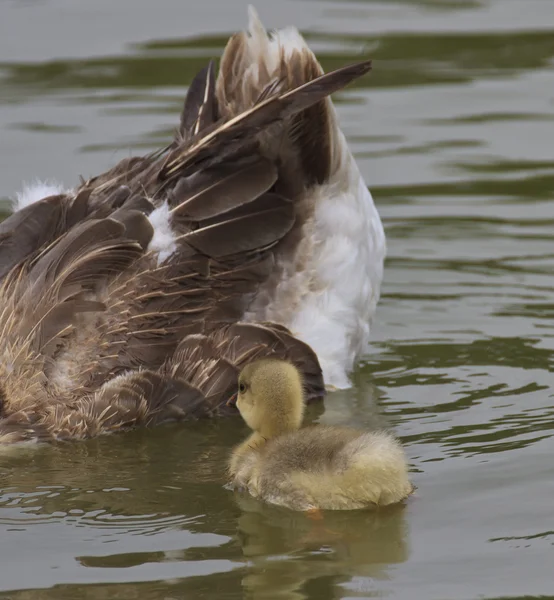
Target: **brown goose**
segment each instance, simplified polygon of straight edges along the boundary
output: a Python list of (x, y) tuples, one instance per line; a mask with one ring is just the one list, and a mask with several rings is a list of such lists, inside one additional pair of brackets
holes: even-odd
[[(329, 384), (344, 378), (367, 335), (368, 323), (379, 293), (384, 247), (381, 223), (336, 122), (328, 96), (369, 71), (370, 60), (325, 74), (295, 29), (268, 36), (252, 12), (250, 31), (232, 36), (223, 54), (217, 80), (211, 63), (196, 76), (187, 94), (179, 128), (172, 144), (155, 154), (123, 160), (112, 169), (70, 191), (42, 197), (47, 188), (38, 186), (19, 196), (16, 211), (0, 225), (0, 444), (29, 440), (79, 438), (138, 425), (220, 414), (236, 389), (237, 374), (246, 362), (270, 355), (291, 360), (302, 373), (308, 399), (324, 395), (322, 370), (310, 342), (329, 365)], [(356, 252), (358, 283), (338, 301), (339, 280), (326, 288), (316, 261), (333, 250), (320, 239), (331, 216), (342, 205), (347, 215), (341, 224), (346, 226), (356, 208), (357, 237), (373, 231)], [(327, 321), (331, 348), (327, 354), (317, 343)], [(348, 227), (339, 228), (335, 260), (340, 259)], [(338, 327), (332, 320), (350, 307), (352, 314)], [(318, 209), (330, 200), (333, 206), (317, 222)], [(296, 338), (286, 326), (294, 326)]]

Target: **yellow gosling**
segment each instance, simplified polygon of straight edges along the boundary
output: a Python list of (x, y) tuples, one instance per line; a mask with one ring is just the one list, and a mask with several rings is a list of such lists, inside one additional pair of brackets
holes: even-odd
[(233, 451), (229, 464), (230, 476), (235, 487), (247, 489), (253, 496), (270, 503), (309, 513), (316, 518), (320, 517), (319, 510), (346, 510), (368, 508), (398, 503), (408, 497), (414, 489), (409, 480), (405, 454), (400, 444), (393, 435), (385, 431), (366, 432), (350, 428), (318, 425), (301, 429), (305, 403), (301, 375), (295, 366), (283, 360), (263, 359), (247, 365), (239, 375), (239, 389), (236, 404), (243, 418), (254, 432)]

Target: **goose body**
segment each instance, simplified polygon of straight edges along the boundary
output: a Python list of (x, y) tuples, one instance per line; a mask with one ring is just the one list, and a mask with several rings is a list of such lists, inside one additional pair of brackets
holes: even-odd
[(401, 446), (392, 435), (384, 431), (367, 432), (346, 427), (316, 426), (301, 428), (304, 406), (302, 378), (294, 364), (274, 359), (262, 359), (247, 365), (240, 374), (237, 406), (247, 424), (254, 430), (251, 436), (234, 450), (229, 465), (230, 476), (234, 485), (267, 502), (302, 511), (361, 509), (398, 503), (410, 495), (414, 489), (409, 480), (406, 460)]
[(222, 56), (217, 77), (211, 63), (197, 75), (189, 88), (176, 137), (169, 146), (150, 155), (125, 159), (106, 172), (69, 191), (48, 183), (30, 186), (17, 196), (15, 212), (0, 225), (0, 442), (87, 436), (137, 425), (225, 412), (225, 400), (235, 391), (239, 368), (254, 358), (273, 355), (292, 360), (308, 383), (308, 399), (323, 396), (325, 386), (349, 386), (348, 374), (367, 340), (370, 322), (379, 294), (385, 248), (383, 230), (372, 200), (338, 126), (329, 95), (370, 70), (369, 60), (326, 75), (298, 32), (292, 28), (268, 36), (253, 11), (248, 31), (232, 36)]

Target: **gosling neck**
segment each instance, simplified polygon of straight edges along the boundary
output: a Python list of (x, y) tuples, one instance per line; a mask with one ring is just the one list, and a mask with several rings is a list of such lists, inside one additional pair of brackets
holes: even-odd
[(292, 402), (273, 406), (272, 408), (261, 422), (260, 426), (255, 431), (258, 435), (267, 440), (289, 433), (296, 431), (300, 428), (303, 417), (303, 401), (298, 402), (294, 401)]
[(271, 423), (265, 423), (257, 430), (253, 433), (267, 440), (289, 433), (293, 432), (299, 429), (299, 427), (285, 421), (279, 421)]

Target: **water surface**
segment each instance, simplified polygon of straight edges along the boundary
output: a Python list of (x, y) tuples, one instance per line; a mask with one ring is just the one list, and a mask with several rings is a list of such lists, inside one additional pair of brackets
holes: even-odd
[[(341, 122), (377, 202), (386, 227), (389, 252), (384, 290), (367, 355), (356, 373), (354, 390), (330, 396), (308, 416), (314, 421), (392, 427), (405, 443), (418, 493), (406, 506), (376, 513), (332, 515), (325, 534), (301, 516), (234, 495), (222, 487), (224, 464), (230, 447), (246, 434), (240, 420), (179, 425), (0, 456), (0, 597), (14, 599), (305, 599), (389, 597), (410, 600), (537, 597), (554, 595), (553, 431), (554, 195), (554, 4), (547, 0), (261, 1), (256, 6), (268, 26), (299, 25), (328, 70), (368, 54), (375, 58), (373, 74), (336, 97)], [(187, 84), (207, 59), (218, 56), (229, 34), (245, 25), (246, 4), (238, 0), (206, 0), (196, 3), (173, 0), (5, 0), (0, 8), (0, 195), (6, 199), (33, 175), (75, 184), (79, 175), (92, 176), (128, 154), (156, 148), (171, 136)]]

